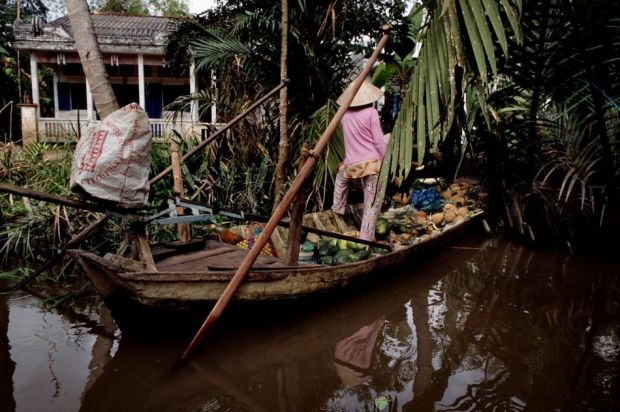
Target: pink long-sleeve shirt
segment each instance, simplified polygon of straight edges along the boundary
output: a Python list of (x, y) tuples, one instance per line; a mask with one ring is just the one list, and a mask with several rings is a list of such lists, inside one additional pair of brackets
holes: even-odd
[(386, 146), (380, 124), (379, 116), (377, 110), (371, 106), (358, 109), (353, 108), (348, 110), (344, 115), (341, 121), (341, 125), (343, 129), (345, 153), (344, 165), (349, 165), (363, 161), (372, 160), (383, 160), (385, 154)]

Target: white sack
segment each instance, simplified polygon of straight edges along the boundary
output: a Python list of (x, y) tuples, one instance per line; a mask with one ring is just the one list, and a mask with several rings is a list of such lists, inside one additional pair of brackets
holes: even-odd
[(119, 206), (130, 208), (142, 207), (148, 202), (150, 161), (151, 157), (151, 141), (152, 137), (147, 114), (138, 104), (132, 103), (108, 115), (101, 121), (89, 126), (77, 145), (73, 158), (70, 185), (72, 189), (80, 188), (93, 197), (118, 203)]

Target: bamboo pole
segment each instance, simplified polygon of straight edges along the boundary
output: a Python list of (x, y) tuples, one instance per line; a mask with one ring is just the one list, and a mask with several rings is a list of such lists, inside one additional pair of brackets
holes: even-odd
[(224, 291), (183, 354), (181, 359), (188, 360), (197, 346), (202, 340), (207, 332), (219, 318), (247, 275), (251, 267), (279, 222), (283, 217), (292, 201), (315, 165), (319, 156), (322, 152), (354, 98), (379, 55), (389, 39), (389, 26), (383, 26), (384, 34), (364, 68), (352, 85), (351, 92), (345, 99), (343, 103), (334, 116), (312, 151), (289, 189), (265, 226), (262, 235), (258, 237)]
[(105, 213), (108, 208), (95, 203), (83, 201), (49, 193), (37, 191), (31, 189), (25, 188), (7, 183), (0, 183), (0, 192), (4, 192), (24, 197), (25, 198), (30, 198), (70, 207), (96, 212)]
[[(287, 241), (287, 247), (286, 264), (290, 266), (294, 265), (298, 263), (300, 243), (301, 239), (301, 228), (303, 221), (303, 217), (305, 202), (304, 190), (302, 189), (297, 194), (293, 202)], [(300, 162), (299, 166), (301, 170), (308, 156), (308, 151), (304, 145), (301, 152)]]
[[(178, 143), (175, 141), (171, 141), (171, 160), (173, 175), (173, 187), (175, 192), (178, 193), (179, 197), (183, 197), (184, 190), (181, 167), (181, 160)], [(180, 243), (188, 243), (191, 239), (189, 223), (177, 223), (177, 232)], [(180, 216), (184, 214), (184, 207), (178, 205), (176, 214)]]

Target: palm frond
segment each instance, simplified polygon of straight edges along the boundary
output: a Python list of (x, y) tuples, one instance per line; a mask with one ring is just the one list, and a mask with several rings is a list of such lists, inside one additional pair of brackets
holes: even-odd
[[(447, 0), (442, 2), (424, 4), (429, 17), (428, 22), (423, 29), (422, 46), (416, 66), (408, 87), (408, 95), (403, 102), (393, 133), (394, 140), (390, 173), (403, 178), (409, 173), (412, 154), (406, 152), (414, 149), (410, 142), (414, 134), (417, 145), (417, 161), (423, 163), (426, 152), (435, 150), (451, 129), (458, 97), (465, 93), (469, 84), (486, 85), (489, 72), (498, 75), (496, 41), (499, 45), (502, 53), (507, 57), (508, 47), (507, 39), (509, 35), (519, 37), (514, 33), (519, 30), (518, 24), (510, 32), (505, 29), (505, 22), (511, 20), (521, 6), (520, 2), (503, 1), (503, 14), (493, 0)], [(472, 54), (465, 53), (468, 49)], [(486, 95), (478, 97), (485, 99)]]

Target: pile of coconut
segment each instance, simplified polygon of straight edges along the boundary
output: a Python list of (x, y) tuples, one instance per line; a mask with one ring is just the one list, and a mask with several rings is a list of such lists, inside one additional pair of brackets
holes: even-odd
[(431, 187), (437, 192), (435, 202), (425, 205), (427, 210), (423, 210), (410, 203), (415, 193), (410, 196), (397, 195), (392, 198), (396, 203), (398, 207), (391, 208), (381, 215), (377, 222), (376, 237), (377, 241), (387, 241), (396, 250), (424, 240), (437, 234), (447, 226), (456, 225), (474, 215), (481, 213), (486, 197), (486, 193), (482, 191), (480, 185), (470, 180), (460, 180), (448, 185), (437, 184)]

